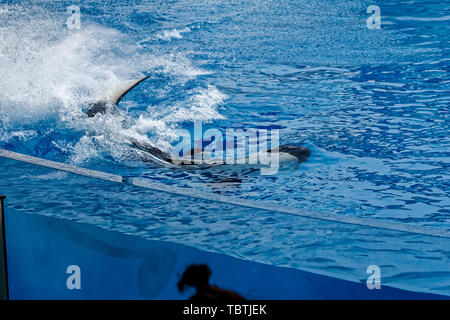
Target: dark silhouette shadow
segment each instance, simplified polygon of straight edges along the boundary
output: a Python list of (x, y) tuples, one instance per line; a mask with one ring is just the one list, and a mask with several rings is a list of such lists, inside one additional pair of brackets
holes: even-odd
[(196, 294), (189, 298), (190, 301), (207, 302), (241, 301), (246, 299), (234, 291), (221, 289), (216, 286), (209, 284), (209, 279), (212, 273), (209, 267), (204, 264), (191, 264), (184, 272), (181, 279), (178, 283), (177, 286), (180, 292), (184, 291), (185, 286), (196, 287)]

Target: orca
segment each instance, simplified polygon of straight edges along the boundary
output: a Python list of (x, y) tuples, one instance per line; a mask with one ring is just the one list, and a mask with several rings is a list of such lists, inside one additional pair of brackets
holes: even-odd
[[(141, 142), (129, 139), (130, 145), (143, 152), (142, 161), (151, 162), (166, 166), (173, 166), (200, 165), (205, 164), (205, 160), (196, 160), (203, 159), (203, 156), (197, 157), (198, 153), (202, 153), (204, 149), (198, 150), (192, 149), (188, 154), (188, 158), (175, 157), (148, 143)], [(87, 117), (92, 118), (98, 115), (104, 115), (108, 111), (113, 111), (118, 109), (118, 104), (123, 97), (132, 89), (145, 80), (150, 76), (145, 76), (135, 80), (127, 81), (108, 94), (103, 98), (95, 102), (90, 104), (86, 112)], [(301, 163), (305, 161), (309, 158), (311, 152), (307, 147), (291, 144), (286, 144), (279, 147), (263, 152), (259, 151), (259, 156), (270, 156), (274, 152), (278, 152), (278, 159), (280, 166), (288, 164), (296, 168)], [(206, 166), (230, 165), (221, 161), (206, 161)], [(235, 161), (235, 166), (243, 166), (237, 163), (246, 163), (246, 161)]]
[[(158, 148), (144, 143), (140, 143), (133, 141), (133, 146), (146, 153), (148, 157), (147, 159), (143, 159), (144, 161), (155, 162), (166, 165), (184, 166), (189, 165), (205, 165), (210, 167), (219, 165), (224, 166), (231, 165), (226, 163), (221, 159), (216, 161), (214, 160), (206, 160), (201, 156), (196, 159), (195, 154), (203, 153), (203, 150), (196, 150), (192, 149), (189, 153), (189, 156), (184, 158), (173, 157), (168, 153), (162, 151)], [(263, 157), (267, 158), (272, 152), (278, 152), (278, 161), (280, 167), (288, 166), (296, 168), (303, 162), (307, 161), (312, 152), (307, 147), (291, 144), (286, 144), (276, 148), (265, 151), (260, 151), (258, 156), (259, 158)], [(246, 167), (252, 166), (247, 161), (251, 156), (249, 155), (240, 161), (237, 158), (234, 162), (233, 166), (237, 167), (248, 166)], [(259, 167), (255, 165), (254, 167)]]

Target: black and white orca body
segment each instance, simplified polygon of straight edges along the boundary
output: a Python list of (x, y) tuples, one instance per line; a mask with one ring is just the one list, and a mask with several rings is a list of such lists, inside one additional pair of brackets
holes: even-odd
[[(204, 160), (207, 158), (204, 154), (198, 155), (205, 152), (203, 150), (197, 151), (191, 150), (186, 158), (176, 157), (148, 143), (132, 140), (128, 142), (142, 153), (142, 160), (155, 163), (166, 166), (185, 166), (189, 165), (197, 166), (201, 165), (214, 166), (226, 166), (230, 165), (223, 161), (211, 160)], [(101, 115), (118, 108), (119, 101), (133, 88), (149, 77), (147, 76), (139, 79), (129, 81), (113, 91), (104, 98), (94, 103), (90, 104), (88, 109), (85, 113), (90, 118)], [(258, 154), (259, 159), (270, 157), (274, 152), (278, 152), (278, 160), (280, 168), (287, 165), (295, 167), (308, 159), (311, 153), (308, 148), (291, 144), (287, 144), (267, 151), (260, 151)], [(245, 160), (250, 158), (252, 154), (243, 159), (235, 160), (236, 166), (241, 166), (250, 162)]]

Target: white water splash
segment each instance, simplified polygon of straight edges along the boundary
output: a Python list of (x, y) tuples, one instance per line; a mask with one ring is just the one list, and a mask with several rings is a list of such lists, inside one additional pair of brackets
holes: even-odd
[[(181, 122), (195, 120), (209, 121), (222, 118), (217, 109), (227, 97), (214, 86), (199, 87), (167, 108), (148, 107), (153, 111), (144, 113), (133, 119), (126, 111), (99, 117), (87, 118), (83, 112), (89, 103), (101, 98), (106, 92), (127, 80), (139, 78), (145, 73), (164, 73), (179, 80), (173, 83), (183, 85), (187, 80), (210, 73), (192, 64), (187, 53), (157, 54), (147, 52), (135, 41), (114, 29), (83, 21), (83, 28), (71, 31), (64, 27), (64, 15), (59, 16), (38, 7), (10, 6), (0, 6), (1, 12), (8, 12), (7, 17), (0, 22), (0, 40), (4, 44), (0, 49), (1, 64), (0, 69), (0, 141), (4, 142), (12, 138), (31, 139), (36, 137), (35, 126), (41, 126), (40, 121), (53, 120), (57, 127), (72, 132), (83, 132), (82, 136), (64, 145), (59, 142), (52, 145), (63, 153), (69, 150), (72, 155), (68, 161), (79, 164), (106, 154), (119, 161), (129, 158), (134, 149), (129, 146), (129, 139), (152, 143), (165, 150), (169, 149), (171, 141), (176, 138), (175, 132)], [(39, 128), (52, 132), (55, 128)]]

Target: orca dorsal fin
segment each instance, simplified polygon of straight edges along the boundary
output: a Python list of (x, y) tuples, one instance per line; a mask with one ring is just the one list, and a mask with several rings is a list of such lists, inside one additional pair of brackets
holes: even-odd
[(101, 100), (115, 105), (118, 104), (121, 99), (132, 89), (143, 81), (150, 77), (146, 76), (136, 80), (130, 80), (123, 83), (107, 94), (107, 96)]

